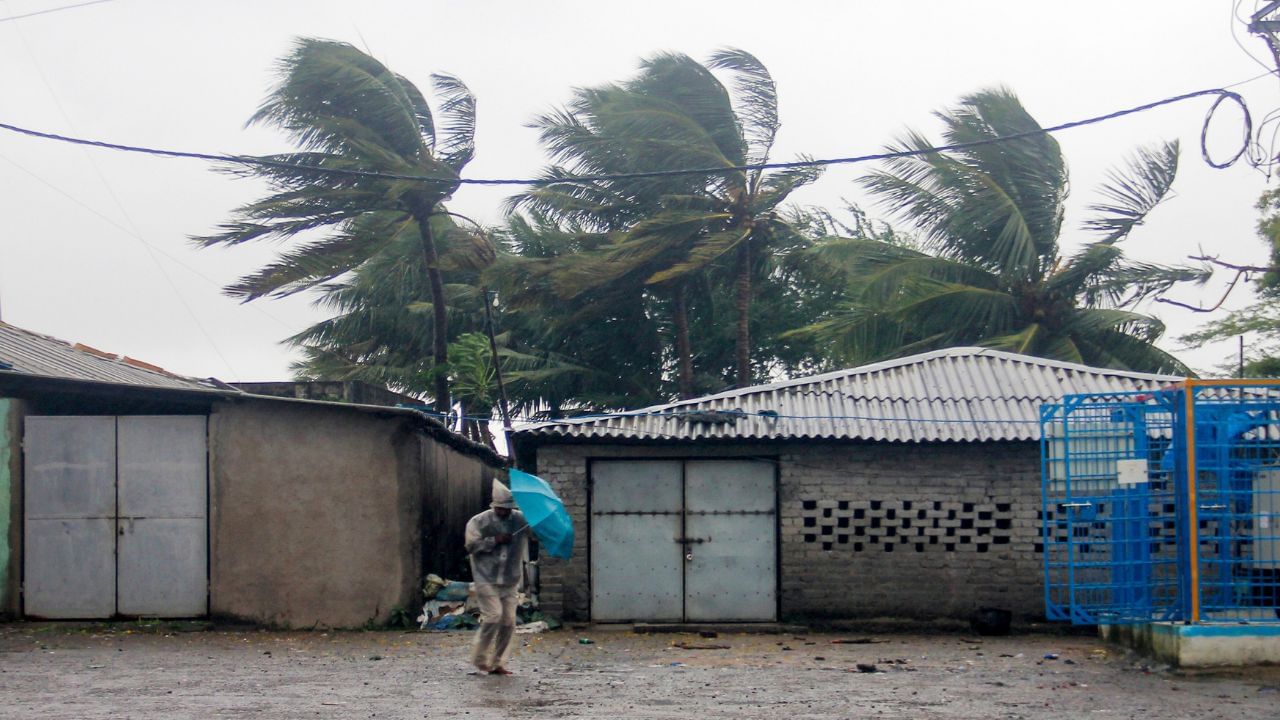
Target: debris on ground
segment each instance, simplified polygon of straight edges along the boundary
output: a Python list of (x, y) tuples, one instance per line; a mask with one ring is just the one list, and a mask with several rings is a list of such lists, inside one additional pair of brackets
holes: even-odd
[(865, 663), (856, 663), (855, 667), (858, 673), (875, 673), (880, 672), (878, 668), (875, 664)]
[(684, 642), (675, 642), (672, 647), (688, 650), (720, 650), (731, 649), (731, 645), (699, 643)]
[(460, 581), (450, 581), (436, 593), (435, 599), (445, 601), (466, 601), (472, 590), (472, 584)]
[[(394, 633), (351, 631), (268, 631), (228, 629), (169, 637), (147, 633), (104, 632), (66, 624), (0, 623), (0, 717), (127, 717), (144, 720), (236, 714), (266, 717), (372, 717), (376, 720), (444, 715), (453, 720), (490, 717), (718, 718), (735, 717), (781, 720), (844, 720), (851, 717), (953, 718), (1158, 718), (1162, 720), (1204, 720), (1216, 717), (1275, 720), (1280, 691), (1280, 666), (1143, 673), (1133, 669), (1137, 658), (1094, 637), (1027, 634), (1011, 639), (986, 639), (982, 658), (952, 636), (931, 632), (887, 635), (885, 646), (832, 645), (830, 641), (858, 635), (809, 633), (816, 647), (778, 636), (722, 632), (720, 639), (701, 639), (695, 631), (681, 636), (637, 634), (602, 628), (520, 637), (511, 663), (519, 681), (504, 684), (488, 675), (465, 678), (470, 639), (467, 633)], [(672, 640), (732, 644), (732, 650), (699, 652), (672, 648)], [(1099, 649), (1107, 649), (1108, 659), (1085, 661)], [(263, 693), (264, 681), (285, 691)], [(1047, 652), (1060, 655), (1059, 661), (1041, 660)], [(592, 638), (596, 644), (578, 645), (580, 637)], [(779, 652), (781, 639), (795, 652)]]
[(865, 637), (863, 638), (848, 638), (834, 639), (829, 642), (832, 644), (875, 644), (887, 642), (886, 640)]
[[(426, 598), (422, 612), (417, 618), (420, 630), (452, 631), (457, 630), (472, 630), (479, 627), (479, 608), (472, 583), (448, 580), (438, 575), (429, 574), (424, 584), (423, 591)], [(563, 625), (558, 619), (539, 610), (536, 595), (521, 593), (517, 596), (516, 624), (522, 634), (538, 633), (559, 629)]]
[(449, 583), (439, 576), (434, 574), (429, 574), (426, 579), (423, 590), (423, 596), (429, 599), (434, 599), (437, 593)]

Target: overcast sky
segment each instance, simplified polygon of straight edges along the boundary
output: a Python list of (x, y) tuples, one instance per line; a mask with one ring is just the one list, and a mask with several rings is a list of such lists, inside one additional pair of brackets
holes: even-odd
[[(745, 48), (766, 63), (778, 84), (783, 125), (774, 158), (848, 156), (874, 152), (910, 126), (937, 138), (938, 126), (931, 114), (975, 90), (1001, 84), (1013, 89), (1043, 126), (1083, 118), (1187, 92), (1238, 83), (1267, 71), (1264, 45), (1233, 18), (1233, 0), (806, 2), (701, 1), (594, 2), (441, 0), (382, 2), (117, 0), (0, 23), (0, 122), (121, 143), (206, 152), (265, 153), (288, 148), (277, 132), (243, 126), (274, 80), (274, 63), (299, 35), (351, 41), (425, 88), (433, 71), (456, 73), (478, 96), (478, 155), (465, 172), (470, 177), (530, 177), (544, 161), (527, 121), (569, 98), (572, 88), (627, 78), (641, 57), (667, 49), (703, 58), (720, 45)], [(0, 318), (11, 324), (151, 362), (181, 374), (247, 381), (285, 378), (293, 353), (278, 342), (324, 316), (306, 297), (242, 305), (220, 294), (220, 286), (257, 267), (273, 254), (271, 246), (193, 251), (186, 237), (207, 232), (236, 206), (262, 194), (261, 184), (212, 172), (206, 163), (92, 150), (0, 132)], [(1064, 239), (1068, 251), (1089, 238), (1077, 229), (1100, 181), (1138, 145), (1180, 138), (1184, 150), (1175, 192), (1124, 245), (1133, 259), (1176, 264), (1202, 249), (1234, 261), (1261, 262), (1265, 254), (1254, 234), (1255, 202), (1268, 180), (1252, 167), (1212, 170), (1199, 158), (1200, 133), (1209, 98), (1058, 134), (1071, 170), (1072, 193)], [(869, 166), (843, 166), (795, 197), (799, 202), (839, 207), (845, 198), (865, 204), (875, 217), (887, 211), (869, 204), (854, 182)], [(1151, 307), (1171, 328), (1163, 346), (1203, 370), (1234, 354), (1234, 343), (1182, 352), (1174, 339), (1205, 319), (1167, 305)], [(464, 187), (455, 197), (454, 210), (494, 223), (509, 189)], [(1280, 104), (1280, 84), (1271, 76), (1235, 88), (1248, 99), (1256, 125)], [(1221, 111), (1208, 136), (1215, 150), (1228, 154), (1242, 131), (1238, 111)], [(23, 15), (84, 0), (0, 0), (0, 19)], [(1221, 276), (1205, 289), (1183, 288), (1176, 299), (1212, 305), (1229, 277)], [(1248, 293), (1236, 292), (1228, 306), (1245, 304)], [(1242, 17), (1255, 7), (1247, 0), (1237, 8)]]

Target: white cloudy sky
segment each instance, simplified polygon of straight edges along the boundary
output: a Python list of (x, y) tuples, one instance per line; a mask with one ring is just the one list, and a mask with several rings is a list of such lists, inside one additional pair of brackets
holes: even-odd
[[(0, 0), (0, 122), (128, 144), (213, 152), (259, 153), (286, 149), (281, 137), (269, 130), (242, 127), (273, 81), (273, 63), (298, 35), (353, 41), (422, 86), (433, 71), (454, 72), (479, 96), (478, 156), (467, 170), (470, 177), (528, 177), (543, 163), (533, 132), (523, 126), (532, 116), (566, 100), (572, 88), (628, 77), (640, 57), (664, 49), (703, 57), (719, 46), (738, 46), (754, 53), (772, 70), (779, 87), (783, 127), (775, 157), (856, 155), (875, 151), (909, 125), (937, 135), (930, 113), (975, 90), (1001, 83), (1012, 87), (1043, 125), (1058, 124), (1194, 90), (1238, 83), (1264, 72), (1265, 47), (1231, 16), (1251, 12), (1255, 3), (1229, 0), (1090, 0), (789, 2), (653, 0), (644, 3), (488, 1), (119, 0), (14, 20), (5, 19), (78, 2), (74, 0)], [(185, 240), (227, 218), (231, 208), (262, 193), (261, 185), (216, 174), (199, 162), (90, 150), (0, 132), (0, 319), (18, 326), (153, 362), (183, 374), (247, 381), (285, 378), (292, 353), (278, 341), (322, 317), (306, 298), (241, 305), (221, 295), (218, 287), (264, 262), (271, 247), (194, 251)], [(1126, 244), (1133, 258), (1174, 263), (1201, 249), (1238, 261), (1262, 261), (1252, 205), (1268, 180), (1246, 165), (1215, 171), (1200, 161), (1198, 146), (1207, 99), (1058, 135), (1072, 169), (1072, 205), (1064, 244), (1079, 246), (1081, 211), (1108, 170), (1139, 144), (1178, 138), (1185, 148), (1175, 195)], [(842, 199), (864, 200), (854, 181), (866, 168), (840, 166), (797, 199), (837, 207)], [(508, 190), (466, 187), (456, 195), (455, 209), (492, 222)], [(1241, 85), (1257, 122), (1280, 104), (1274, 77)], [(1241, 131), (1237, 112), (1222, 112), (1209, 136), (1216, 149), (1228, 150)], [(1198, 368), (1210, 368), (1235, 350), (1230, 344), (1178, 353)], [(1204, 319), (1168, 306), (1156, 307), (1175, 337)], [(1177, 299), (1212, 304), (1228, 277), (1204, 289), (1183, 289)]]

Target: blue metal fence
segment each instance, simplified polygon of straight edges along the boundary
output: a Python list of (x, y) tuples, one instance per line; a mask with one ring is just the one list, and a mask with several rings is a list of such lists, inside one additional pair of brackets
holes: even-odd
[(1194, 622), (1277, 622), (1280, 618), (1280, 448), (1280, 385), (1266, 381), (1193, 381), (1161, 392), (1071, 396), (1042, 409), (1042, 513), (1046, 610), (1049, 618), (1081, 624), (1118, 624), (1167, 620)]

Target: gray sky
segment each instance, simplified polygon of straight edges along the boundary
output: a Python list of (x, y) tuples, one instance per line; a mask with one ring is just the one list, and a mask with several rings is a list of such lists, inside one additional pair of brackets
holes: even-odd
[[(1236, 83), (1264, 72), (1265, 47), (1232, 18), (1233, 0), (1160, 0), (829, 2), (684, 1), (635, 3), (420, 0), (389, 2), (116, 0), (0, 24), (0, 122), (128, 144), (207, 152), (264, 153), (288, 148), (277, 132), (242, 127), (274, 80), (273, 64), (299, 35), (352, 41), (424, 88), (432, 71), (460, 76), (479, 98), (478, 156), (465, 173), (471, 177), (530, 177), (544, 162), (528, 120), (567, 99), (573, 87), (626, 78), (642, 56), (667, 49), (702, 57), (725, 44), (750, 50), (770, 68), (778, 84), (783, 125), (774, 158), (847, 156), (874, 152), (910, 126), (938, 137), (932, 114), (966, 93), (1001, 83), (1012, 88), (1044, 126), (1091, 116), (1186, 92)], [(215, 173), (204, 163), (85, 149), (0, 132), (0, 317), (11, 324), (152, 362), (178, 373), (246, 381), (284, 378), (293, 354), (278, 341), (324, 316), (306, 297), (241, 305), (219, 294), (220, 286), (261, 265), (272, 253), (271, 246), (193, 251), (186, 239), (228, 218), (230, 209), (261, 194), (261, 184)], [(1242, 262), (1261, 262), (1265, 254), (1254, 234), (1255, 202), (1267, 178), (1243, 164), (1221, 172), (1202, 163), (1198, 146), (1207, 98), (1057, 135), (1072, 170), (1072, 199), (1064, 239), (1069, 250), (1089, 238), (1077, 228), (1099, 182), (1138, 145), (1178, 138), (1184, 146), (1176, 192), (1124, 245), (1131, 258), (1174, 264), (1201, 249)], [(1203, 370), (1234, 354), (1234, 343), (1179, 352), (1173, 339), (1204, 319), (1166, 305), (1149, 308), (1171, 328), (1163, 346)], [(799, 202), (839, 207), (843, 198), (868, 203), (853, 181), (870, 166), (833, 167), (819, 183), (797, 195)], [(455, 196), (454, 210), (496, 222), (501, 201), (512, 190), (465, 187)], [(1263, 78), (1237, 88), (1251, 103), (1255, 125), (1280, 104), (1276, 79)], [(1221, 111), (1209, 135), (1214, 148), (1227, 152), (1241, 132), (1238, 112)], [(70, 4), (77, 0), (0, 0), (0, 19)], [(1212, 305), (1229, 277), (1219, 276), (1208, 288), (1180, 290), (1176, 299)], [(1243, 305), (1249, 294), (1237, 291), (1228, 307)], [(1243, 1), (1238, 12), (1246, 16), (1256, 3)]]

